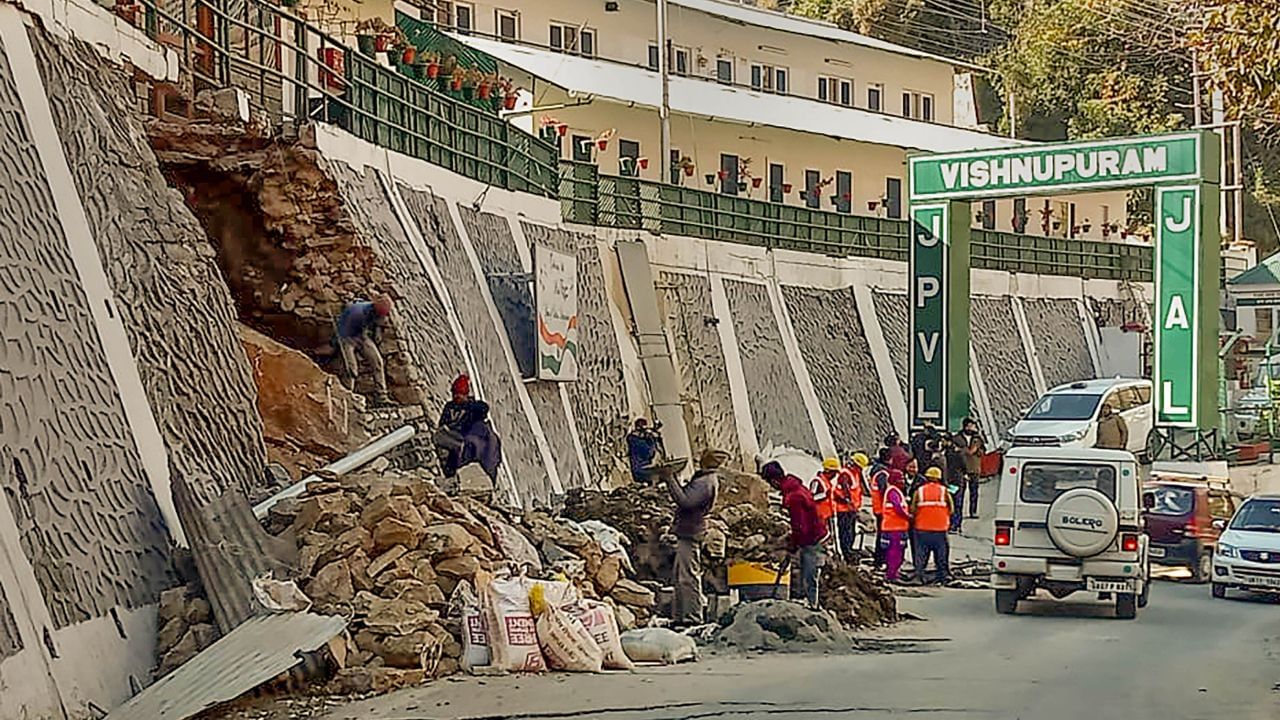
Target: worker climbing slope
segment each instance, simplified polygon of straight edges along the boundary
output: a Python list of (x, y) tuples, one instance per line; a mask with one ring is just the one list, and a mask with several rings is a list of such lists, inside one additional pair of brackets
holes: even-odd
[(375, 389), (372, 399), (375, 405), (384, 405), (389, 402), (384, 361), (377, 344), (376, 336), (391, 312), (392, 302), (390, 296), (382, 295), (373, 301), (358, 301), (347, 304), (336, 321), (335, 332), (335, 342), (343, 360), (343, 384), (350, 390), (355, 390), (360, 368), (357, 353), (364, 359), (371, 371)]

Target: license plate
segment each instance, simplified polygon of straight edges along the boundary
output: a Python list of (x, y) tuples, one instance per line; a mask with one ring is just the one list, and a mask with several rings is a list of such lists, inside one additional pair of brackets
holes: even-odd
[(1136, 591), (1135, 582), (1132, 580), (1109, 580), (1094, 578), (1086, 578), (1086, 586), (1088, 591), (1097, 592), (1109, 592), (1132, 593)]
[(1157, 558), (1164, 558), (1166, 555), (1166, 551), (1164, 548), (1156, 547), (1149, 547), (1149, 553), (1150, 557)]
[(1244, 578), (1251, 584), (1275, 588), (1280, 588), (1280, 577), (1249, 575)]

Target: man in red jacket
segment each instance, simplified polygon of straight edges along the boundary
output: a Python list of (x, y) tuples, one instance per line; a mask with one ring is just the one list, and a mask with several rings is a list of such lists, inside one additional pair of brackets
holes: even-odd
[(760, 474), (772, 487), (783, 493), (782, 507), (788, 512), (791, 528), (789, 551), (798, 553), (802, 585), (806, 601), (810, 608), (817, 610), (820, 573), (824, 560), (823, 543), (827, 536), (827, 527), (820, 517), (817, 505), (809, 491), (800, 479), (785, 472), (778, 462), (769, 462), (762, 467)]

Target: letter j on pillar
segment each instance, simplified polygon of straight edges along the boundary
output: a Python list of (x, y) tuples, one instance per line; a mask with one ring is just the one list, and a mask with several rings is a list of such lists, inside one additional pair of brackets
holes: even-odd
[(1156, 269), (1155, 281), (1157, 326), (1155, 330), (1154, 382), (1157, 425), (1193, 427), (1199, 423), (1199, 368), (1206, 358), (1201, 358), (1200, 283), (1203, 271), (1200, 247), (1201, 211), (1199, 186), (1158, 187), (1156, 195), (1157, 216)]

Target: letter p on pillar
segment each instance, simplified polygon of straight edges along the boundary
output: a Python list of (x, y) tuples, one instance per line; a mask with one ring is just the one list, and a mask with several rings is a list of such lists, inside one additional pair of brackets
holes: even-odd
[(938, 296), (940, 293), (940, 282), (936, 277), (928, 276), (921, 276), (916, 279), (917, 286), (916, 291), (916, 308), (923, 308), (928, 300)]

